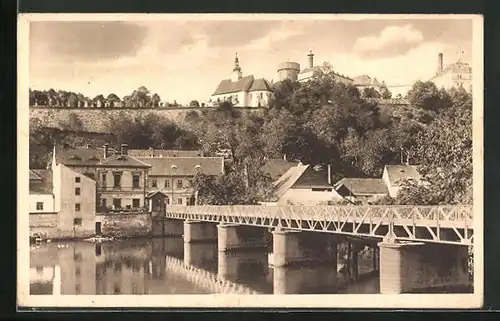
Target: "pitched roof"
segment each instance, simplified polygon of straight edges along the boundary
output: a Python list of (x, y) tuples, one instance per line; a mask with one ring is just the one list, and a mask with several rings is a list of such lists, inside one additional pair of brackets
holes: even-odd
[(99, 166), (114, 167), (127, 167), (146, 168), (150, 167), (150, 165), (136, 158), (129, 155), (114, 154), (107, 158), (103, 160), (99, 163)]
[(244, 77), (243, 77), (237, 81), (233, 81), (229, 79), (222, 80), (215, 91), (212, 95), (216, 95), (223, 94), (239, 92), (244, 91), (248, 91), (252, 84), (254, 80), (254, 79), (253, 75), (249, 75)]
[(298, 163), (285, 161), (284, 159), (270, 159), (266, 161), (266, 163), (259, 169), (265, 174), (269, 174), (274, 181), (284, 174), (292, 167), (296, 167)]
[(348, 191), (354, 195), (363, 195), (384, 194), (388, 193), (388, 189), (383, 179), (365, 178), (343, 178), (334, 185), (335, 189), (340, 193), (344, 186)]
[(370, 77), (367, 75), (361, 75), (353, 78), (354, 82), (353, 81), (354, 86), (371, 86), (375, 85), (376, 86), (380, 86), (380, 85), (379, 81), (375, 78), (374, 79)]
[(273, 91), (272, 87), (267, 80), (263, 79), (264, 78), (260, 78), (255, 80), (254, 80), (249, 90), (250, 91)]
[(416, 166), (410, 165), (385, 165), (385, 169), (387, 172), (389, 180), (392, 185), (396, 185), (400, 184), (404, 180), (412, 179), (418, 181), (421, 177), (417, 170)]
[(152, 166), (149, 176), (194, 176), (199, 171), (207, 175), (217, 175), (224, 172), (224, 157), (140, 157), (139, 160)]
[(203, 157), (203, 151), (193, 150), (175, 150), (153, 149), (129, 149), (127, 154), (133, 157)]
[(35, 176), (39, 178), (35, 180), (30, 180), (29, 189), (30, 187), (30, 194), (52, 194), (53, 186), (52, 170), (42, 169), (37, 169), (31, 170), (30, 168), (30, 177), (33, 172), (34, 177)]
[(303, 174), (307, 169), (310, 165), (297, 165), (299, 166), (292, 167), (284, 174), (277, 180), (273, 182), (273, 186), (275, 190), (274, 193), (280, 199), (296, 182)]
[(73, 147), (62, 145), (56, 145), (55, 152), (56, 163), (61, 163), (67, 165), (94, 165), (99, 163), (102, 159), (104, 155), (103, 148), (83, 147)]

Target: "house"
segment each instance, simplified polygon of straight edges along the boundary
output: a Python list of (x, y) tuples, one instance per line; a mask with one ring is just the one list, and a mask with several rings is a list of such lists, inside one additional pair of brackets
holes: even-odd
[(461, 87), (470, 93), (472, 92), (472, 70), (471, 66), (467, 63), (460, 61), (460, 59), (454, 63), (450, 64), (445, 67), (443, 65), (443, 54), (439, 52), (438, 59), (437, 70), (435, 76), (431, 78), (431, 81), (435, 83), (438, 88), (443, 88), (448, 89)]
[(341, 196), (333, 189), (329, 177), (320, 171), (316, 171), (312, 166), (299, 163), (298, 165), (290, 168), (277, 180), (273, 183), (274, 191), (274, 196), (276, 197), (278, 205), (313, 205), (326, 204), (331, 201), (337, 201), (341, 200)]
[(237, 55), (235, 58), (233, 70), (229, 79), (225, 79), (221, 81), (215, 91), (211, 96), (209, 101), (216, 104), (226, 101), (230, 101), (234, 106), (241, 107), (269, 107), (269, 101), (274, 96), (271, 84), (264, 78), (255, 79), (253, 75), (243, 76)]
[(97, 189), (95, 197), (98, 202), (98, 211), (105, 211), (111, 208), (119, 209), (123, 208), (136, 209), (146, 207), (145, 200), (147, 192), (147, 183), (146, 185), (147, 173), (150, 166), (127, 154), (129, 147), (125, 144), (121, 145), (120, 151), (113, 151), (107, 143), (101, 148), (95, 148), (88, 145), (85, 147), (80, 147), (58, 146), (54, 148), (54, 153), (52, 165), (62, 164), (98, 182)]
[(388, 189), (383, 179), (369, 178), (343, 178), (334, 185), (335, 190), (344, 198), (352, 202), (359, 201), (363, 203), (369, 203), (375, 201), (380, 198), (388, 195)]
[(148, 190), (150, 193), (161, 192), (167, 196), (165, 199), (166, 204), (179, 205), (195, 205), (195, 192), (192, 186), (194, 177), (198, 173), (215, 176), (224, 173), (224, 157), (137, 157), (142, 162), (150, 165), (151, 169), (148, 175), (149, 177)]
[(195, 150), (172, 150), (158, 149), (150, 148), (148, 149), (129, 149), (128, 154), (133, 157), (191, 157), (203, 157), (204, 155), (203, 151)]
[(418, 184), (422, 183), (421, 176), (417, 170), (417, 166), (403, 164), (401, 165), (386, 165), (384, 169), (382, 178), (384, 181), (388, 189), (389, 196), (396, 197), (402, 185), (406, 181), (413, 181)]
[(52, 171), (44, 169), (29, 169), (29, 213), (54, 213), (55, 211), (54, 197), (52, 185)]

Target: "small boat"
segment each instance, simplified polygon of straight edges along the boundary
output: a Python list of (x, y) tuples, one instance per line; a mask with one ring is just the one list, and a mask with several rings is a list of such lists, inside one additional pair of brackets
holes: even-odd
[(93, 237), (85, 239), (85, 241), (97, 243), (100, 243), (108, 241), (112, 241), (113, 239), (113, 237), (109, 237), (95, 236), (97, 237)]

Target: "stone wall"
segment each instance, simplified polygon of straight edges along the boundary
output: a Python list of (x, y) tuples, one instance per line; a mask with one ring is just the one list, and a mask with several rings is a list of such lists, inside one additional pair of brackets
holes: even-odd
[[(59, 128), (61, 122), (66, 122), (71, 114), (77, 115), (86, 131), (104, 133), (108, 132), (108, 124), (110, 118), (116, 118), (122, 113), (127, 116), (133, 118), (137, 117), (141, 118), (150, 113), (162, 116), (174, 122), (182, 122), (187, 113), (191, 111), (197, 111), (200, 115), (205, 109), (206, 111), (214, 109), (209, 107), (197, 108), (190, 108), (186, 107), (178, 108), (134, 109), (136, 108), (71, 108), (45, 107), (30, 107), (30, 119), (39, 119), (43, 126)], [(244, 111), (256, 112), (263, 111), (263, 108), (255, 108), (251, 109), (240, 109)]]
[(102, 234), (117, 237), (130, 237), (149, 236), (151, 233), (152, 221), (150, 213), (139, 213), (137, 214), (119, 214), (97, 215), (97, 221), (102, 221)]

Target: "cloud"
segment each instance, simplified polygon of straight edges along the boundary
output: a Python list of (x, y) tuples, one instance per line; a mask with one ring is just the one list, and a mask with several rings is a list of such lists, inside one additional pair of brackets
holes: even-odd
[(196, 24), (197, 30), (199, 30), (208, 36), (208, 45), (212, 47), (232, 47), (236, 49), (237, 47), (246, 45), (253, 40), (264, 37), (271, 31), (276, 28), (279, 28), (282, 23), (281, 21), (245, 21), (214, 21), (198, 23)]
[(92, 21), (51, 21), (49, 22), (32, 22), (30, 28), (30, 52), (35, 55), (41, 52), (69, 61), (82, 61), (111, 60), (126, 56), (134, 55), (141, 46), (147, 35), (147, 28), (133, 23), (113, 21), (104, 21), (98, 22)]
[(422, 33), (411, 25), (407, 25), (403, 26), (389, 26), (383, 29), (381, 33), (377, 36), (370, 36), (358, 38), (353, 47), (355, 53), (362, 57), (388, 57), (401, 55), (406, 53), (413, 48), (417, 47), (424, 39)]

